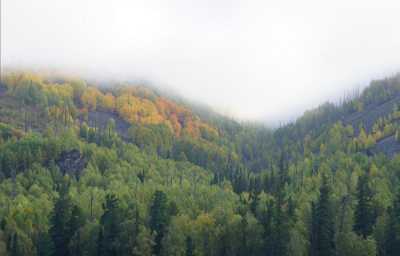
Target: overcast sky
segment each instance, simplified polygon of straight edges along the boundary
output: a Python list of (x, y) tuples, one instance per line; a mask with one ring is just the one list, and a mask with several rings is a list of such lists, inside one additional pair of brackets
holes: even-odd
[(356, 87), (365, 87), (370, 79), (383, 77), (400, 71), (400, 1), (337, 0), (333, 1), (205, 0), (111, 0), (1, 0), (1, 61), (3, 65), (45, 66), (69, 69), (121, 79), (132, 78), (144, 78), (160, 84), (165, 84), (176, 90), (185, 97), (209, 104), (222, 112), (240, 118), (276, 122), (299, 116), (302, 112), (327, 100), (334, 100)]

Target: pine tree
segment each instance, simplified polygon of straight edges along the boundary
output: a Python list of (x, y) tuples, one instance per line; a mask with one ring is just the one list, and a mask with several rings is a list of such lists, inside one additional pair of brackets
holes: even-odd
[(269, 224), (272, 232), (269, 234), (269, 238), (272, 241), (268, 243), (267, 255), (279, 255), (284, 256), (288, 254), (289, 227), (289, 217), (287, 212), (284, 208), (284, 195), (285, 197), (284, 189), (285, 185), (288, 181), (288, 172), (286, 162), (286, 156), (284, 152), (281, 152), (279, 162), (279, 166), (278, 187), (276, 193), (276, 204), (272, 207), (270, 212), (272, 219), (272, 223)]
[(288, 182), (288, 170), (286, 161), (287, 157), (285, 152), (281, 152), (280, 158), (279, 161), (279, 189), (283, 189), (283, 186), (284, 188), (286, 182)]
[(96, 245), (97, 255), (102, 256), (100, 255), (105, 255), (105, 247), (104, 240), (103, 229), (101, 226), (99, 232)]
[(193, 240), (191, 236), (188, 236), (186, 239), (186, 243), (185, 256), (194, 256), (194, 244)]
[(248, 226), (248, 222), (246, 217), (247, 213), (247, 210), (241, 214), (240, 229), (240, 231), (238, 235), (240, 236), (240, 244), (238, 252), (238, 255), (249, 255), (248, 251), (249, 251), (247, 231)]
[(150, 228), (153, 233), (155, 233), (155, 244), (153, 248), (153, 253), (156, 255), (160, 255), (161, 249), (161, 243), (165, 233), (169, 220), (167, 200), (166, 194), (164, 192), (157, 190), (154, 195), (150, 211)]
[(3, 231), (0, 228), (0, 255), (7, 255), (7, 245), (4, 235)]
[(69, 250), (68, 246), (71, 238), (69, 224), (70, 217), (72, 204), (68, 194), (68, 186), (65, 181), (61, 185), (60, 191), (59, 193), (60, 195), (54, 206), (54, 210), (53, 214), (51, 218), (51, 225), (50, 232), (52, 240), (54, 244), (54, 256), (69, 256)]
[(317, 245), (318, 241), (317, 237), (318, 233), (318, 222), (317, 207), (315, 203), (313, 202), (312, 201), (311, 208), (311, 219), (310, 238), (310, 256), (314, 256), (318, 255), (317, 252)]
[(71, 255), (77, 256), (81, 256), (83, 254), (81, 240), (81, 233), (80, 229), (84, 224), (84, 218), (83, 214), (81, 210), (77, 205), (73, 206), (71, 216), (68, 225), (69, 226), (71, 239), (70, 248)]
[(272, 202), (268, 205), (268, 209), (266, 213), (261, 216), (261, 221), (260, 221), (264, 229), (264, 233), (263, 237), (264, 243), (264, 247), (265, 255), (272, 255), (273, 245), (274, 244), (273, 237), (273, 229), (272, 231), (273, 224), (272, 226), (274, 211), (275, 213), (275, 207), (273, 202)]
[[(134, 217), (133, 215), (134, 222), (133, 226), (132, 235), (130, 242), (128, 246), (132, 246), (131, 247), (127, 249), (132, 251), (132, 249), (133, 248), (137, 248), (138, 246), (138, 236), (140, 232), (140, 218), (139, 211), (138, 207), (136, 207), (134, 213)], [(133, 250), (134, 252), (135, 250), (135, 249)], [(134, 255), (136, 255), (135, 253)]]
[(97, 245), (98, 255), (105, 256), (116, 256), (121, 254), (121, 250), (122, 246), (120, 242), (121, 226), (122, 218), (121, 211), (118, 204), (118, 198), (112, 194), (107, 194), (106, 197), (106, 201), (103, 205), (104, 212), (100, 220), (101, 227), (100, 228)]
[(38, 256), (49, 256), (53, 255), (54, 251), (54, 247), (53, 242), (50, 236), (47, 232), (40, 232), (38, 236), (38, 240), (36, 249), (37, 253)]
[(19, 244), (18, 240), (19, 241), (18, 235), (15, 233), (13, 236), (12, 243), (10, 251), (10, 256), (22, 256), (21, 252), (20, 251)]
[(250, 201), (251, 199), (250, 205), (250, 209), (253, 215), (256, 215), (257, 214), (256, 210), (257, 212), (257, 208), (259, 201), (259, 194), (256, 192), (251, 192), (250, 195)]
[(310, 250), (312, 256), (331, 256), (335, 255), (335, 237), (334, 216), (331, 208), (330, 197), (329, 199), (330, 190), (327, 178), (324, 176), (322, 180), (322, 184), (320, 188), (320, 197), (318, 202), (314, 208), (313, 206), (312, 219)]
[(393, 206), (388, 209), (388, 220), (386, 226), (385, 239), (384, 243), (385, 245), (386, 255), (389, 256), (394, 256), (399, 254), (400, 250), (400, 188), (399, 188), (395, 201), (393, 202)]
[(354, 230), (357, 234), (362, 236), (365, 238), (372, 233), (372, 229), (375, 222), (374, 212), (372, 206), (372, 192), (369, 185), (369, 174), (363, 174), (359, 179), (357, 187), (357, 197), (358, 203), (355, 212), (355, 219)]
[(273, 238), (272, 255), (278, 255), (285, 256), (288, 252), (287, 247), (289, 239), (289, 222), (287, 212), (283, 208), (283, 197), (282, 192), (278, 192), (278, 197), (276, 207), (275, 206), (274, 223), (272, 237)]

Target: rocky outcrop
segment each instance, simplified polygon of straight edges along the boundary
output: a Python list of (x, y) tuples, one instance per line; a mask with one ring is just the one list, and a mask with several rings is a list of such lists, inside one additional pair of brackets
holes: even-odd
[(110, 119), (113, 119), (115, 122), (115, 130), (121, 137), (121, 138), (126, 140), (128, 137), (128, 130), (131, 126), (128, 122), (123, 119), (116, 114), (111, 112), (101, 111), (89, 111), (88, 116), (88, 125), (91, 127), (95, 127), (101, 130), (106, 128), (107, 124)]
[(379, 118), (387, 116), (393, 112), (395, 106), (398, 106), (400, 103), (400, 95), (398, 95), (392, 99), (385, 102), (379, 105), (371, 105), (366, 107), (366, 109), (360, 112), (357, 112), (347, 116), (343, 120), (344, 124), (346, 125), (351, 124), (353, 127), (357, 136), (359, 132), (359, 126), (362, 125), (368, 133), (370, 133), (374, 124)]
[(83, 171), (87, 164), (87, 159), (83, 156), (81, 154), (78, 149), (72, 149), (74, 150), (66, 151), (62, 152), (60, 156), (57, 160), (56, 163), (63, 175), (67, 174), (71, 176), (80, 177)]

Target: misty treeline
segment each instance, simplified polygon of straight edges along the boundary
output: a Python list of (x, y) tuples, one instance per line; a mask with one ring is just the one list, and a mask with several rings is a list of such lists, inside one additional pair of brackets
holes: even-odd
[[(179, 104), (146, 88), (129, 86), (100, 89), (81, 80), (62, 77), (43, 76), (27, 73), (9, 73), (2, 78), (0, 88), (0, 255), (53, 255), (58, 256), (87, 255), (303, 255), (321, 256), (340, 255), (399, 255), (400, 248), (400, 158), (372, 153), (375, 145), (385, 138), (398, 136), (400, 110), (396, 106), (373, 122), (372, 126), (357, 126), (345, 121), (347, 116), (356, 115), (397, 97), (400, 91), (400, 76), (374, 82), (358, 96), (339, 105), (327, 104), (308, 112), (294, 123), (272, 131), (256, 125), (241, 124), (213, 113)], [(98, 116), (113, 117), (106, 120)]]

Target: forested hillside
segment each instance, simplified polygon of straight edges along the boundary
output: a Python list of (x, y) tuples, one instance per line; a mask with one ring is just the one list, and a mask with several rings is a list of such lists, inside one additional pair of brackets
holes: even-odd
[(211, 255), (265, 255), (269, 256), (304, 255), (394, 256), (400, 254), (400, 111), (400, 75), (372, 82), (364, 91), (345, 99), (339, 104), (327, 103), (306, 113), (296, 121), (274, 130), (261, 125), (241, 123), (173, 98), (146, 86), (130, 83), (99, 84), (87, 80), (65, 76), (23, 72), (2, 72), (0, 87), (0, 256), (137, 255)]

